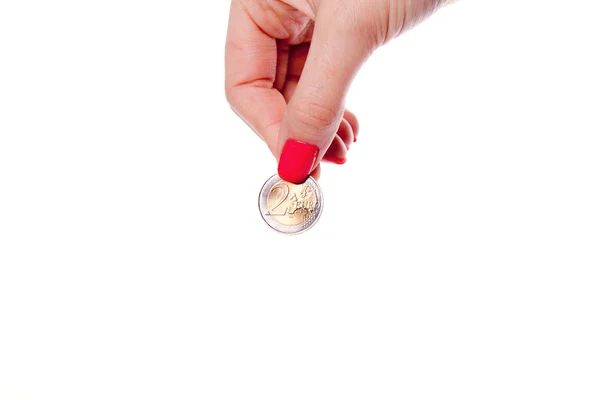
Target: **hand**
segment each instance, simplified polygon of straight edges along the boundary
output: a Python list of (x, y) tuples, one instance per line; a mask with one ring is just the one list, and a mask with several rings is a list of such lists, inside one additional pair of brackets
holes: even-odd
[(319, 161), (330, 161), (340, 164), (345, 163), (347, 151), (358, 135), (358, 121), (355, 115), (345, 109), (345, 97), (355, 74), (374, 50), (413, 26), (447, 1), (444, 0), (232, 0), (226, 48), (226, 94), (232, 108), (266, 143), (278, 162), (278, 171), (281, 178), (292, 183), (303, 183), (310, 175), (319, 176)]

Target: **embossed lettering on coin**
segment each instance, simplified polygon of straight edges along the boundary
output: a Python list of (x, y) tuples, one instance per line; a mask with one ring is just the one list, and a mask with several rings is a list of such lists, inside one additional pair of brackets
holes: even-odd
[(295, 185), (282, 181), (270, 190), (267, 199), (268, 214), (282, 224), (290, 226), (302, 224), (308, 219), (314, 210), (316, 200), (313, 190), (305, 183), (301, 185)]

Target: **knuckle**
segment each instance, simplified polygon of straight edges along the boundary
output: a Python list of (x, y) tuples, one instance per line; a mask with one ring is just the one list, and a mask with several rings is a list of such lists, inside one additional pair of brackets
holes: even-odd
[(241, 116), (239, 109), (239, 101), (234, 88), (229, 86), (226, 86), (224, 91), (226, 100), (230, 108), (236, 115)]
[(228, 83), (226, 83), (224, 88), (225, 96), (225, 97), (227, 101), (230, 105), (233, 105), (234, 101), (234, 87)]
[(348, 7), (346, 1), (341, 1), (331, 4), (331, 7), (327, 11), (326, 19), (346, 36), (354, 39), (358, 44), (377, 45), (380, 28), (381, 11), (377, 11), (383, 7), (377, 7), (382, 0), (376, 0), (372, 3), (363, 1), (356, 2), (352, 7)]
[(334, 129), (340, 113), (332, 107), (330, 107), (316, 100), (306, 100), (301, 103), (294, 110), (295, 121), (301, 126), (296, 127), (309, 134), (319, 134), (325, 131), (329, 131)]

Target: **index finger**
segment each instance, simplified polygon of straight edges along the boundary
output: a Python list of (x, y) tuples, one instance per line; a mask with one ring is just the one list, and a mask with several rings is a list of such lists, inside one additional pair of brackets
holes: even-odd
[(272, 153), (276, 154), (279, 130), (285, 109), (286, 103), (282, 95), (274, 86), (277, 69), (277, 43), (275, 38), (271, 37), (259, 28), (241, 2), (234, 0), (232, 3), (226, 43), (225, 62), (225, 84), (227, 98), (232, 108), (268, 145)]

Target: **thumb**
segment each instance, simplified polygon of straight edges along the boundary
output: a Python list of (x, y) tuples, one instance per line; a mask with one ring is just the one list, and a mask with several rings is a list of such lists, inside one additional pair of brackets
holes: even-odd
[(278, 174), (284, 180), (295, 184), (303, 183), (318, 164), (334, 138), (343, 115), (347, 91), (356, 73), (373, 49), (366, 38), (370, 36), (360, 32), (360, 26), (351, 26), (347, 15), (348, 11), (332, 10), (328, 12), (320, 9), (316, 19), (312, 40), (306, 62), (296, 89), (287, 106), (280, 129), (278, 146), (279, 156)]

